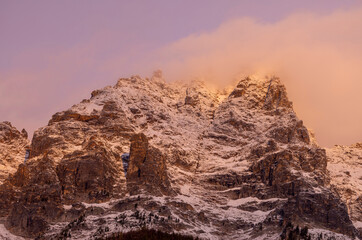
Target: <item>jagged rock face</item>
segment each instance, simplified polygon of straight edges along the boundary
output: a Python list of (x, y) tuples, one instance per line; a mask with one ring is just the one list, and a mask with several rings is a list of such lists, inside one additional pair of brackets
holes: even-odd
[(194, 107), (195, 107), (200, 104), (200, 101), (198, 93), (196, 89), (188, 89), (186, 90), (185, 105), (190, 105)]
[(358, 143), (351, 146), (336, 146), (331, 149), (327, 149), (328, 163), (328, 170), (330, 174), (331, 178), (331, 182), (332, 187), (337, 191), (343, 201), (347, 206), (350, 217), (354, 224), (359, 230), (362, 234), (362, 143)]
[[(273, 206), (275, 210), (268, 214), (282, 220), (283, 225), (290, 221), (310, 223), (320, 227), (337, 230), (345, 234), (357, 234), (348, 216), (345, 206), (334, 193), (326, 188), (329, 182), (326, 169), (327, 161), (325, 150), (311, 144), (308, 131), (298, 119), (292, 109), (292, 105), (286, 98), (285, 88), (279, 85), (279, 80), (263, 81), (248, 78), (241, 81), (236, 88), (230, 95), (227, 101), (223, 102), (215, 112), (215, 117), (210, 130), (203, 136), (227, 148), (224, 154), (222, 148), (215, 153), (226, 159), (233, 159), (234, 163), (230, 163), (227, 169), (233, 171), (234, 178), (230, 180), (229, 175), (225, 175), (227, 185), (220, 180), (221, 170), (215, 182), (208, 175), (208, 182), (222, 183), (222, 189), (240, 187), (240, 189), (228, 191), (229, 196), (235, 198), (256, 197), (260, 199), (273, 198), (283, 198), (289, 200)], [(235, 169), (249, 167), (247, 171), (239, 171)], [(223, 166), (228, 161), (224, 161), (219, 167), (224, 171)], [(341, 224), (340, 219), (343, 219), (343, 228), (340, 228)], [(320, 211), (321, 206), (325, 206), (324, 211)], [(335, 218), (331, 221), (331, 216), (340, 216)], [(208, 158), (205, 162), (205, 168), (208, 163)], [(264, 224), (270, 224), (264, 220)]]
[(276, 239), (290, 222), (301, 227), (306, 226), (315, 231), (333, 231), (341, 233), (343, 237), (359, 235), (349, 217), (346, 205), (330, 186), (333, 181), (329, 177), (326, 151), (316, 145), (302, 121), (298, 119), (287, 96), (285, 88), (279, 79), (253, 76), (241, 80), (233, 91), (211, 89), (200, 81), (186, 84), (176, 83), (168, 84), (164, 82), (161, 72), (157, 72), (151, 79), (143, 79), (137, 76), (120, 79), (115, 86), (93, 91), (91, 97), (63, 112), (56, 113), (46, 126), (35, 132), (31, 146), (31, 156), (27, 163), (19, 166), (18, 171), (0, 186), (0, 194), (7, 196), (0, 206), (0, 213), (7, 218), (6, 225), (13, 233), (32, 237), (40, 235), (44, 238), (59, 238), (71, 235), (75, 238), (87, 238), (102, 236), (109, 233), (145, 226), (170, 232), (175, 231), (212, 239)]
[[(268, 194), (269, 196), (274, 194), (280, 197), (284, 195), (288, 200), (281, 209), (284, 222), (292, 222), (297, 223), (314, 221), (317, 225), (330, 228), (346, 234), (355, 232), (347, 213), (345, 204), (334, 194), (324, 189), (319, 192), (315, 189), (326, 185), (325, 175), (326, 169), (326, 152), (319, 149), (312, 153), (310, 148), (307, 153), (303, 153), (303, 150), (299, 150), (296, 157), (294, 151), (286, 150), (273, 154), (269, 155), (265, 158), (255, 163), (252, 167), (253, 172), (260, 176), (262, 181), (271, 188), (273, 192)], [(314, 183), (302, 178), (295, 173), (301, 173), (314, 175)], [(317, 162), (310, 162), (308, 166), (304, 166), (307, 157), (300, 157), (306, 154), (312, 155), (310, 158)]]
[(8, 209), (8, 217), (5, 225), (15, 233), (24, 236), (34, 237), (46, 231), (49, 224), (56, 219), (59, 219), (63, 212), (60, 185), (55, 170), (53, 161), (46, 156), (38, 161), (32, 161), (25, 165), (21, 165), (18, 170), (10, 180), (12, 189), (11, 190), (17, 201)]
[(236, 87), (230, 94), (230, 98), (238, 98), (242, 97), (249, 100), (246, 101), (248, 108), (255, 108), (269, 110), (275, 110), (279, 108), (279, 107), (288, 109), (292, 109), (292, 103), (288, 100), (286, 91), (285, 87), (281, 83), (279, 78), (273, 77), (269, 79), (271, 80), (261, 82), (254, 78), (248, 77), (241, 80)]
[(19, 164), (23, 162), (25, 157), (25, 149), (29, 142), (27, 138), (28, 135), (24, 128), (20, 133), (16, 128), (12, 126), (10, 122), (0, 122), (0, 184), (11, 174), (15, 172)]
[(156, 196), (163, 195), (167, 195), (171, 193), (170, 183), (168, 179), (165, 158), (159, 149), (149, 146), (147, 138), (144, 134), (136, 134), (131, 139), (130, 162), (127, 174), (127, 182), (128, 190), (131, 195), (140, 194), (144, 191), (147, 193), (152, 194)]
[(65, 156), (57, 166), (57, 175), (61, 183), (62, 195), (64, 199), (69, 202), (80, 201), (88, 201), (95, 202), (107, 200), (118, 190), (113, 188), (117, 182), (116, 180), (119, 176), (120, 171), (115, 164), (108, 160), (112, 158), (107, 152), (102, 149), (99, 151), (95, 151), (84, 155), (84, 153)]

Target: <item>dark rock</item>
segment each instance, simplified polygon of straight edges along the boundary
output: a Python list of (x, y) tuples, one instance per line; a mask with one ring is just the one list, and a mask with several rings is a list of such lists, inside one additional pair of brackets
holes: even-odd
[[(119, 174), (117, 167), (113, 165), (108, 152), (104, 149), (100, 148), (96, 145), (93, 147), (98, 147), (95, 151), (91, 151), (87, 154), (82, 154), (80, 155), (74, 154), (66, 156), (59, 164), (56, 169), (59, 179), (63, 196), (66, 201), (89, 201), (94, 202), (107, 200), (112, 197), (114, 191), (113, 186)], [(91, 147), (92, 145), (87, 146)]]
[(17, 171), (14, 175), (10, 176), (9, 179), (10, 183), (16, 187), (22, 187), (28, 184), (30, 176), (28, 167), (24, 164), (20, 164)]
[(28, 134), (26, 130), (24, 129), (22, 129), (21, 134), (22, 134), (24, 138), (28, 138)]
[(289, 143), (296, 139), (305, 143), (308, 144), (310, 143), (310, 139), (308, 131), (303, 125), (303, 121), (297, 121), (296, 123), (288, 126), (284, 126), (275, 128), (272, 129), (269, 135), (270, 137), (275, 139), (277, 141), (283, 143)]
[(50, 125), (57, 122), (69, 120), (74, 120), (84, 122), (88, 122), (99, 118), (99, 116), (97, 115), (83, 115), (69, 110), (69, 111), (62, 112), (54, 114), (48, 124), (49, 125)]
[[(31, 163), (28, 167), (21, 166), (16, 175), (11, 180), (15, 185), (11, 188), (20, 187), (21, 192), (18, 196), (17, 202), (13, 204), (6, 222), (6, 226), (12, 229), (12, 231), (21, 235), (35, 237), (42, 233), (47, 229), (48, 223), (61, 218), (63, 214), (63, 209), (61, 205), (61, 190), (59, 185), (59, 181), (55, 172), (54, 163), (45, 156), (40, 161)], [(21, 176), (24, 176), (24, 181), (20, 181)]]
[(131, 195), (139, 194), (143, 191), (157, 195), (168, 195), (172, 193), (172, 192), (168, 178), (167, 173), (165, 158), (161, 152), (156, 148), (149, 146), (149, 144), (146, 136), (143, 133), (134, 135), (131, 139), (131, 143), (130, 156), (129, 166), (127, 174), (127, 187)]
[(38, 215), (35, 209), (30, 209), (26, 207), (22, 204), (14, 204), (11, 213), (7, 219), (6, 226), (7, 228), (11, 228), (13, 232), (19, 235), (24, 236), (35, 237), (44, 233), (48, 229), (49, 225), (47, 221), (42, 217)]
[(197, 106), (200, 102), (199, 96), (196, 90), (194, 89), (188, 89), (186, 90), (185, 105), (191, 105), (193, 107)]

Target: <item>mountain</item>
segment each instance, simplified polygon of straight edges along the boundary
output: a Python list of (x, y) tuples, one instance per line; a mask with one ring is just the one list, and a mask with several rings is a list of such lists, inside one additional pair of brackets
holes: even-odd
[(91, 97), (65, 111), (54, 114), (48, 124), (35, 132), (31, 143), (29, 160), (19, 165), (15, 173), (11, 173), (0, 187), (0, 215), (6, 230), (17, 236), (45, 239), (93, 239), (143, 227), (209, 239), (293, 239), (297, 237), (317, 239), (323, 235), (324, 239), (352, 239), (361, 236), (361, 178), (359, 170), (362, 156), (360, 145), (349, 147), (338, 147), (326, 150), (318, 146), (311, 133), (297, 117), (289, 100), (284, 86), (278, 78), (253, 76), (242, 79), (233, 90), (220, 90), (212, 88), (199, 80), (188, 83), (166, 83), (158, 70), (150, 79), (137, 76), (119, 79), (116, 85), (93, 91)]

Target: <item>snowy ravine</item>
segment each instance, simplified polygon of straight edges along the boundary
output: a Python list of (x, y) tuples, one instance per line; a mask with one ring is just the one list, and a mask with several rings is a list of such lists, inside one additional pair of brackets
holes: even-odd
[(48, 125), (37, 130), (32, 140), (29, 160), (19, 165), (16, 173), (12, 172), (0, 187), (0, 212), (4, 225), (0, 225), (0, 238), (19, 236), (44, 239), (93, 239), (124, 231), (145, 227), (195, 236), (205, 239), (279, 239), (294, 229), (289, 226), (308, 227), (312, 240), (323, 234), (324, 238), (349, 239), (360, 236), (361, 219), (361, 145), (334, 148), (327, 150), (320, 148), (300, 119), (296, 116), (284, 86), (278, 78), (254, 76), (241, 79), (233, 89), (215, 89), (200, 81), (185, 83), (166, 83), (159, 71), (150, 79), (137, 76), (119, 79), (116, 85), (93, 91), (90, 99), (86, 99), (67, 110), (53, 115)]

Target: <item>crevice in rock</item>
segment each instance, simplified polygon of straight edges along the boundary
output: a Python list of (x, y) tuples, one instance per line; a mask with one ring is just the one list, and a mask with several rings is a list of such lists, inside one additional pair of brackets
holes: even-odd
[(127, 177), (127, 173), (129, 165), (130, 155), (129, 153), (125, 153), (121, 155), (121, 157), (123, 165), (124, 172), (126, 177)]

